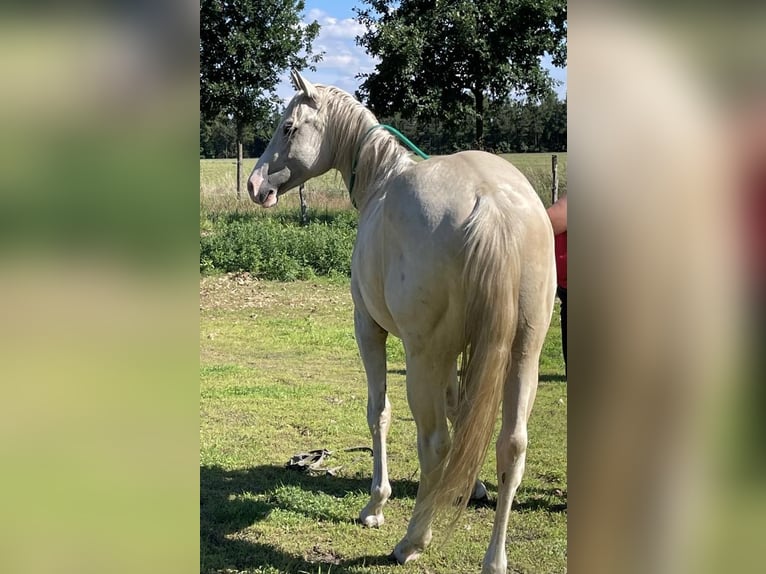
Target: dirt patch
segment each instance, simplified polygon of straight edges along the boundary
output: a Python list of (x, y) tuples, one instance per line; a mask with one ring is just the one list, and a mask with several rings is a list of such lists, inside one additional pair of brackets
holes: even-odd
[(254, 277), (248, 272), (234, 272), (217, 276), (201, 277), (200, 282), (200, 294), (199, 298), (200, 310), (250, 310), (281, 308), (283, 313), (285, 309), (293, 309), (303, 311), (312, 311), (329, 307), (335, 310), (344, 309), (352, 310), (351, 299), (348, 286), (313, 280), (306, 281), (282, 282), (260, 280)]
[(341, 560), (341, 556), (332, 550), (330, 549), (325, 550), (319, 545), (315, 545), (303, 556), (307, 562), (315, 563), (340, 564)]
[(263, 308), (271, 306), (276, 302), (276, 294), (269, 289), (259, 289), (260, 281), (247, 272), (236, 272), (218, 276), (200, 278), (200, 310), (217, 309), (228, 309), (233, 310), (251, 308)]

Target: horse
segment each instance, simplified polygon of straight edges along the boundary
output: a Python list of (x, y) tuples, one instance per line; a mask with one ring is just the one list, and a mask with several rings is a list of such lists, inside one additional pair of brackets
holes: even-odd
[(540, 354), (553, 312), (555, 277), (553, 231), (542, 202), (525, 176), (508, 161), (481, 151), (466, 151), (418, 162), (365, 106), (337, 87), (312, 84), (295, 70), (290, 74), (297, 93), (289, 103), (270, 142), (247, 180), (249, 198), (266, 209), (277, 204), (281, 195), (333, 167), (340, 172), (358, 212), (358, 230), (352, 256), (351, 279), (355, 335), (367, 380), (367, 420), (373, 443), (373, 473), (369, 500), (358, 518), (365, 527), (378, 527), (384, 524), (383, 508), (391, 494), (385, 445), (392, 415), (387, 393), (386, 340), (389, 333), (401, 339), (405, 350), (407, 399), (416, 425), (420, 476), (415, 506), (405, 534), (392, 553), (400, 565), (418, 557), (431, 542), (433, 517), (439, 511), (452, 509), (459, 515), (471, 496), (487, 496), (478, 475), (487, 453), (502, 401), (501, 428), (496, 444), (498, 489), (496, 511), (490, 542), (482, 563), (482, 574), (507, 572), (506, 535), (512, 501), (524, 473), (527, 445), (527, 424), (536, 394)]

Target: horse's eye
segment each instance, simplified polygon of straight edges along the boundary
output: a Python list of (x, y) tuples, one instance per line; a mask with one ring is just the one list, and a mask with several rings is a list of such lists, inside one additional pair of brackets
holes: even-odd
[(289, 122), (286, 122), (283, 127), (283, 131), (284, 135), (289, 137), (291, 134), (293, 130), (293, 124)]

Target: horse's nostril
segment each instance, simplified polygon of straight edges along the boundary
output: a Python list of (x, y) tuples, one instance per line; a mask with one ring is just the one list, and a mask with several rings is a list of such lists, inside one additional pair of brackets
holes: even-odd
[(248, 192), (252, 194), (254, 190), (253, 184), (252, 181), (248, 180), (247, 184), (247, 188)]

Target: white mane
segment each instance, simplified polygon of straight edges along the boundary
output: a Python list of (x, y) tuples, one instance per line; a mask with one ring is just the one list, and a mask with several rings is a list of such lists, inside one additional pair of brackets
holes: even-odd
[[(320, 94), (320, 119), (329, 136), (328, 140), (334, 142), (334, 164), (344, 173), (350, 174), (354, 155), (358, 152), (355, 181), (351, 199), (354, 203), (368, 190), (414, 163), (411, 155), (400, 143), (397, 138), (384, 129), (375, 130), (364, 137), (369, 129), (379, 123), (373, 114), (349, 94), (333, 86), (316, 85)], [(359, 149), (363, 137), (365, 141)]]

